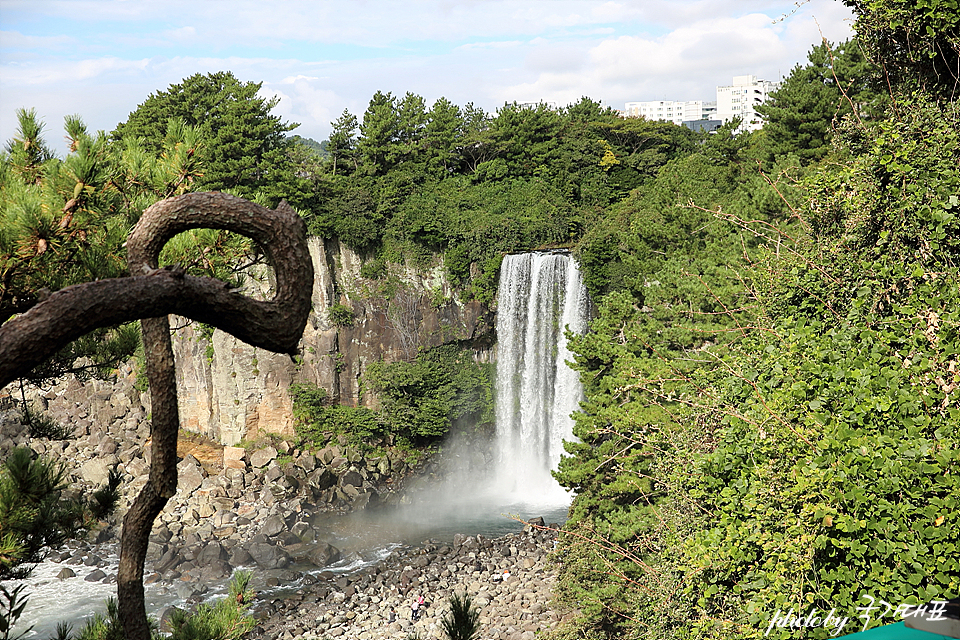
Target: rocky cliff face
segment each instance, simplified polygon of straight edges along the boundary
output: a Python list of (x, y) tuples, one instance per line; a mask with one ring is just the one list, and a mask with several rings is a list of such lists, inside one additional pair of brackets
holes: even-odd
[[(360, 379), (369, 364), (381, 360), (392, 361), (414, 358), (419, 347), (458, 342), (476, 349), (480, 357), (485, 357), (493, 341), (494, 320), (490, 309), (475, 301), (464, 303), (457, 301), (439, 266), (426, 272), (393, 266), (378, 279), (361, 277), (362, 260), (352, 251), (338, 242), (311, 238), (310, 248), (315, 270), (312, 311), (302, 341), (301, 357), (293, 359), (254, 348), (218, 330), (208, 339), (201, 336), (194, 325), (179, 329), (175, 342), (181, 422), (184, 428), (231, 445), (262, 432), (288, 435), (293, 433), (292, 403), (289, 390), (292, 383), (309, 382), (325, 389), (331, 398), (343, 404), (373, 406), (377, 400), (368, 393), (362, 393)], [(268, 296), (269, 278), (257, 284)], [(336, 309), (335, 319), (331, 319), (331, 307)]]

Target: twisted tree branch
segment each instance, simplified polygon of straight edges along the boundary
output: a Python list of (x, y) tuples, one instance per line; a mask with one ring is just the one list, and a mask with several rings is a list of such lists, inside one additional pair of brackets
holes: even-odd
[[(152, 523), (177, 488), (176, 447), (179, 425), (173, 356), (167, 314), (174, 313), (209, 324), (255, 346), (286, 354), (295, 352), (309, 313), (314, 269), (307, 249), (305, 224), (285, 202), (273, 211), (239, 198), (219, 193), (196, 193), (163, 200), (147, 209), (129, 236), (127, 247), (131, 276), (76, 285), (54, 293), (48, 299), (0, 327), (0, 387), (21, 376), (73, 340), (94, 329), (141, 319), (152, 400), (152, 463), (148, 481), (124, 518), (118, 578), (118, 597), (125, 636), (131, 640), (149, 640), (142, 581), (144, 561)], [(231, 291), (219, 280), (189, 276), (179, 269), (158, 269), (159, 252), (168, 240), (179, 232), (200, 227), (224, 229), (251, 237), (261, 246), (276, 274), (276, 295), (271, 301), (258, 301)]]

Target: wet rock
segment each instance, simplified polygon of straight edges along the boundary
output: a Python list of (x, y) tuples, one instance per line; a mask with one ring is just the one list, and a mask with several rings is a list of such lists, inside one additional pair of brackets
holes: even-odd
[(262, 568), (267, 569), (276, 569), (288, 567), (292, 559), (287, 553), (278, 547), (267, 543), (251, 544), (248, 549), (248, 552), (256, 563)]
[(90, 582), (98, 582), (107, 576), (103, 571), (99, 569), (95, 569), (84, 578), (85, 581)]
[(227, 578), (232, 574), (233, 569), (227, 561), (219, 560), (213, 560), (207, 564), (202, 566), (199, 575), (199, 582), (206, 584)]
[(229, 561), (231, 565), (236, 567), (243, 566), (248, 566), (254, 562), (253, 558), (245, 548), (236, 548), (230, 552)]
[(342, 557), (340, 550), (333, 546), (324, 542), (320, 542), (312, 547), (306, 556), (312, 564), (318, 567), (324, 567), (335, 562), (339, 561)]
[(229, 557), (227, 552), (219, 542), (211, 542), (203, 547), (197, 556), (197, 561), (198, 565), (203, 566), (208, 565), (215, 561), (226, 561)]

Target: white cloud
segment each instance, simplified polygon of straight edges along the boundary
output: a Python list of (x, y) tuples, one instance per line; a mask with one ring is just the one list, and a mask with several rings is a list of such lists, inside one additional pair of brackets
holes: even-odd
[(71, 45), (76, 43), (76, 38), (66, 35), (46, 36), (28, 35), (15, 31), (2, 30), (0, 33), (0, 41), (4, 50), (15, 49), (38, 49), (59, 48)]
[[(811, 14), (815, 8), (821, 26), (835, 41), (849, 37), (848, 10), (820, 2), (814, 7), (805, 4), (794, 16), (784, 19), (780, 13), (753, 13), (736, 17), (707, 18), (705, 14), (661, 35), (623, 35), (604, 39), (590, 48), (583, 64), (569, 63), (562, 68), (543, 62), (543, 57), (532, 54), (527, 57), (535, 77), (499, 88), (499, 97), (506, 101), (538, 99), (568, 104), (585, 94), (620, 109), (626, 101), (662, 99), (715, 99), (715, 86), (727, 83), (734, 75), (753, 74), (776, 81), (795, 64), (804, 60), (809, 47), (820, 40), (818, 26)], [(718, 2), (704, 1), (685, 6), (686, 14)], [(629, 9), (609, 2), (606, 10), (623, 12)]]
[(481, 42), (469, 43), (456, 47), (455, 50), (459, 50), (492, 49), (514, 48), (524, 43), (518, 40), (512, 40), (510, 41)]
[[(0, 23), (0, 143), (12, 135), (17, 106), (35, 106), (54, 129), (67, 113), (81, 113), (92, 128), (111, 129), (150, 94), (195, 73), (231, 70), (240, 80), (263, 82), (263, 92), (281, 98), (276, 111), (285, 119), (302, 123), (299, 134), (321, 140), (344, 108), (361, 116), (374, 91), (417, 92), (430, 104), (442, 95), (461, 106), (471, 101), (490, 111), (505, 102), (539, 100), (568, 104), (586, 95), (618, 108), (629, 100), (712, 98), (715, 86), (729, 81), (732, 75), (755, 74), (772, 80), (789, 71), (823, 35), (836, 42), (849, 36), (849, 9), (836, 0), (812, 0), (796, 9), (793, 0), (411, 0), (402, 3), (367, 0), (291, 0), (281, 3), (258, 0), (136, 0), (4, 0)], [(69, 16), (71, 28), (56, 32), (50, 25), (64, 24)]]
[(164, 39), (184, 43), (196, 41), (197, 32), (196, 28), (192, 26), (185, 26), (174, 29), (167, 30), (161, 33)]

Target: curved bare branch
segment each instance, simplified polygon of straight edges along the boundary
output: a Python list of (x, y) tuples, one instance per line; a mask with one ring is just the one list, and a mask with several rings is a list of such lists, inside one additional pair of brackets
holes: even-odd
[[(274, 211), (236, 197), (218, 193), (193, 193), (158, 202), (145, 212), (127, 240), (131, 276), (80, 284), (62, 289), (23, 314), (0, 326), (0, 387), (25, 374), (68, 343), (95, 329), (145, 318), (177, 314), (212, 325), (252, 345), (281, 353), (294, 353), (309, 311), (313, 277), (313, 269), (306, 243), (306, 226), (291, 208), (283, 204)], [(157, 269), (157, 257), (165, 241), (183, 230), (200, 227), (221, 228), (252, 237), (261, 245), (276, 273), (276, 295), (271, 301), (259, 301), (229, 290), (221, 280), (190, 276), (177, 269)]]
[[(211, 324), (255, 346), (278, 352), (295, 353), (310, 309), (313, 269), (307, 246), (305, 224), (284, 202), (274, 212), (242, 199), (219, 193), (195, 193), (161, 201), (146, 210), (127, 240), (130, 277), (87, 283), (66, 288), (0, 327), (0, 387), (22, 375), (74, 339), (94, 329), (141, 319), (152, 402), (152, 458), (149, 479), (124, 517), (117, 581), (120, 619), (129, 640), (150, 640), (150, 633), (144, 605), (143, 570), (151, 526), (177, 487), (177, 440), (179, 425), (174, 362), (167, 315), (173, 313)], [(200, 227), (227, 229), (250, 237), (259, 243), (276, 273), (276, 295), (271, 301), (260, 301), (232, 292), (219, 280), (189, 276), (180, 269), (158, 269), (160, 249), (177, 233)]]

